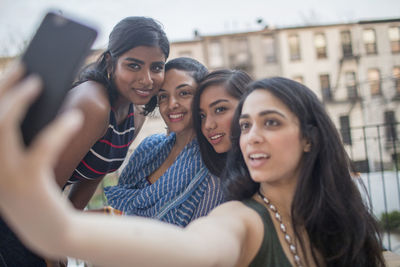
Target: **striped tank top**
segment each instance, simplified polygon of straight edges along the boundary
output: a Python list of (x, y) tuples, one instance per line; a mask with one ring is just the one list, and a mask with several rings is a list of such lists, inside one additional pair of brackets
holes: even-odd
[(134, 117), (133, 104), (130, 104), (127, 118), (118, 126), (113, 109), (110, 111), (109, 124), (106, 134), (99, 140), (98, 140), (85, 156), (75, 170), (68, 182), (69, 184), (77, 182), (82, 179), (86, 179), (93, 180), (102, 177), (107, 174), (115, 171), (120, 167), (124, 160), (128, 151), (129, 146), (133, 142), (134, 134)]

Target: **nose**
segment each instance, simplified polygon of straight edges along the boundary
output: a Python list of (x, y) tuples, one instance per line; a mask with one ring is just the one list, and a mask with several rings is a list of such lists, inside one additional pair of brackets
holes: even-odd
[(260, 127), (258, 127), (254, 125), (249, 131), (247, 134), (247, 140), (249, 144), (258, 144), (263, 142), (264, 140), (264, 136), (262, 135)]
[(143, 69), (143, 70), (139, 79), (139, 83), (144, 87), (149, 88), (151, 88), (153, 84), (153, 80), (151, 75), (151, 71), (149, 70)]
[(211, 116), (208, 116), (204, 118), (205, 122), (204, 123), (204, 127), (207, 131), (214, 130), (217, 126), (216, 122), (215, 121)]
[(179, 102), (177, 98), (173, 95), (169, 97), (169, 99), (168, 106), (170, 110), (171, 108), (171, 110), (176, 108), (179, 107)]

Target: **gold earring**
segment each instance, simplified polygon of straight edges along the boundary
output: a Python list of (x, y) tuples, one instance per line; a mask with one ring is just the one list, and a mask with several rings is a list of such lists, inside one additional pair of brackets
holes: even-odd
[(304, 152), (308, 153), (309, 151), (310, 153), (312, 146), (310, 142), (308, 145), (307, 143), (304, 149)]
[(111, 76), (109, 72), (107, 72), (107, 77), (109, 81), (111, 78)]

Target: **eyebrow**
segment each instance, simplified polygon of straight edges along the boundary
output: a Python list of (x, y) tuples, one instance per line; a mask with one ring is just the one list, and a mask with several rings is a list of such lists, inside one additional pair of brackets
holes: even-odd
[[(276, 110), (264, 110), (260, 112), (259, 111), (258, 116), (264, 116), (270, 114), (276, 114), (284, 118), (286, 118), (286, 116), (282, 113)], [(246, 119), (250, 117), (248, 114), (243, 114), (238, 118), (241, 119)]]
[[(178, 85), (175, 89), (181, 89), (185, 87), (190, 87), (191, 89), (195, 89), (190, 85), (185, 83), (183, 84)], [(160, 88), (159, 92), (162, 91), (167, 91), (165, 89), (161, 88)]]
[(209, 104), (209, 107), (212, 107), (222, 102), (230, 102), (228, 100), (224, 99), (219, 99)]
[(181, 84), (176, 87), (176, 89), (180, 89), (186, 87), (191, 87), (189, 88), (194, 89), (193, 86), (189, 85), (191, 84), (183, 83), (185, 84)]
[[(141, 65), (144, 65), (145, 63), (144, 61), (134, 58), (130, 57), (126, 57), (125, 60), (128, 61), (137, 63)], [(163, 61), (157, 61), (155, 62), (150, 63), (153, 64), (158, 64), (165, 65), (165, 62)]]
[(135, 58), (129, 57), (125, 58), (126, 62), (127, 61), (135, 62), (139, 64), (143, 65), (146, 63), (143, 61)]

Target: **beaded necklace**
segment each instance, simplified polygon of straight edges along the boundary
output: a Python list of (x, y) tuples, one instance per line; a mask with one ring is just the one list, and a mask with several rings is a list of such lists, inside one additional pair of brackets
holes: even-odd
[(281, 231), (284, 235), (284, 238), (287, 243), (292, 254), (294, 259), (294, 261), (297, 267), (302, 267), (301, 260), (298, 254), (297, 249), (295, 245), (292, 241), (292, 239), (288, 233), (287, 234), (286, 226), (283, 224), (281, 216), (278, 211), (276, 207), (270, 202), (268, 198), (267, 198), (262, 194), (260, 190), (259, 189), (258, 193), (263, 202), (265, 203), (268, 209), (272, 211), (275, 215), (275, 219), (279, 222)]

